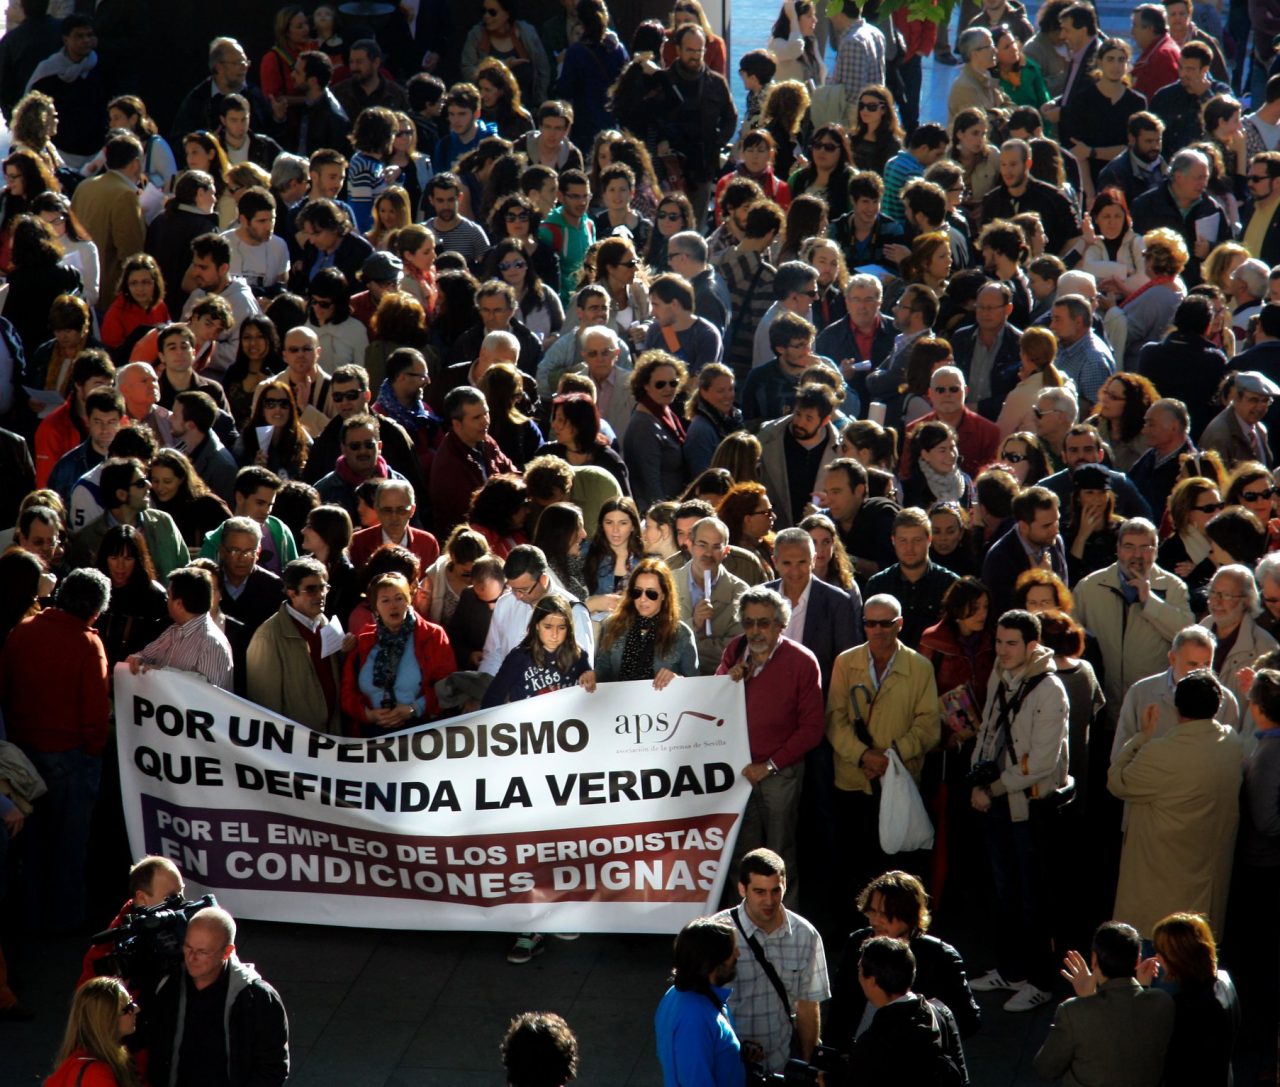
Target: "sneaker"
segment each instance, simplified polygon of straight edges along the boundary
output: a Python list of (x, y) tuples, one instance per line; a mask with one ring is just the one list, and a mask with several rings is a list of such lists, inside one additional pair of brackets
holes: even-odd
[(1028, 982), (1023, 982), (1017, 992), (1003, 1005), (1003, 1009), (1008, 1012), (1016, 1012), (1027, 1011), (1049, 1002), (1052, 998), (1051, 993), (1039, 989)]
[(938, 63), (948, 66), (956, 66), (961, 63), (960, 58), (953, 52), (949, 49), (935, 52), (934, 58)]
[(1017, 992), (1025, 982), (1012, 983), (1003, 978), (998, 969), (993, 969), (982, 975), (971, 980), (969, 986), (972, 991), (979, 992), (985, 992), (1006, 990)]
[(575, 941), (580, 938), (580, 933), (576, 932), (557, 932), (551, 934), (554, 938), (568, 942)]
[(514, 964), (524, 964), (529, 962), (533, 957), (542, 953), (545, 949), (544, 938), (540, 933), (522, 933), (517, 939), (507, 955), (507, 961)]

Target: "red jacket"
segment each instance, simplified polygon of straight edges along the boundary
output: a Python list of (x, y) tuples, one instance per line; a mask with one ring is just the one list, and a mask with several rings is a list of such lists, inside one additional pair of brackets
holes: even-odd
[(487, 436), (475, 454), (467, 449), (454, 433), (450, 432), (443, 441), (432, 463), (430, 479), (430, 493), (434, 525), (438, 538), (446, 538), (454, 527), (465, 520), (472, 496), (490, 476), (504, 473), (519, 474), (519, 470), (500, 448), (491, 436)]
[[(425, 718), (430, 718), (439, 714), (440, 707), (434, 688), (436, 682), (452, 674), (457, 668), (455, 656), (444, 628), (418, 615), (413, 634), (413, 652), (423, 676), (422, 695), (426, 704)], [(359, 673), (377, 643), (377, 630), (375, 626), (357, 634), (356, 650), (346, 658), (342, 679), (341, 705), (344, 712), (357, 723), (368, 722), (367, 712), (370, 707), (359, 687)]]
[(961, 686), (970, 685), (976, 707), (980, 713), (985, 704), (988, 682), (995, 663), (993, 636), (989, 630), (985, 632), (975, 653), (971, 657), (965, 650), (954, 627), (945, 620), (926, 629), (921, 635), (918, 650), (934, 667), (938, 691), (940, 695)]
[(1168, 33), (1147, 48), (1134, 63), (1132, 70), (1132, 87), (1146, 97), (1149, 102), (1154, 94), (1163, 87), (1179, 80), (1180, 48)]
[(909, 19), (905, 6), (895, 10), (892, 14), (893, 24), (903, 36), (906, 44), (906, 52), (902, 60), (906, 63), (918, 56), (931, 55), (935, 46), (938, 33), (938, 23), (927, 19)]
[(103, 318), (101, 329), (101, 340), (105, 347), (112, 350), (122, 346), (131, 334), (139, 327), (151, 328), (168, 324), (171, 318), (165, 302), (161, 299), (155, 306), (145, 310), (128, 297), (127, 292), (123, 292), (114, 299)]
[[(361, 570), (375, 551), (383, 542), (383, 530), (380, 524), (357, 531), (352, 537), (349, 547), (349, 556), (357, 571)], [(439, 557), (440, 548), (436, 539), (431, 533), (410, 527), (408, 549), (418, 557), (423, 572)]]
[(38, 425), (34, 435), (35, 457), (35, 479), (37, 488), (47, 488), (49, 478), (60, 457), (84, 442), (88, 434), (82, 423), (73, 412), (71, 396), (66, 401), (47, 416)]
[(41, 612), (17, 625), (9, 634), (0, 657), (0, 704), (3, 708), (9, 739), (43, 753), (59, 753), (81, 749), (92, 755), (101, 755), (107, 738), (111, 707), (108, 691), (108, 667), (104, 648), (96, 630), (71, 614), (55, 607)]

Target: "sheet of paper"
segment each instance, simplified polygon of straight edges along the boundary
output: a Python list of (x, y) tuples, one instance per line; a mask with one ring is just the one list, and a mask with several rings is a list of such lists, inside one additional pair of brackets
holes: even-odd
[[(704, 570), (703, 581), (704, 579), (704, 598), (709, 604), (712, 591), (712, 578), (709, 570)], [(712, 636), (712, 619), (708, 619), (705, 624), (705, 632), (707, 636)]]
[(1213, 242), (1217, 238), (1221, 216), (1221, 212), (1216, 212), (1194, 221), (1197, 239)]
[(36, 389), (24, 386), (24, 390), (31, 400), (38, 417), (42, 419), (59, 407), (65, 402), (66, 397), (56, 390)]
[(334, 653), (339, 651), (345, 637), (345, 633), (339, 618), (335, 615), (329, 619), (328, 623), (320, 629), (321, 649), (322, 658), (326, 658)]
[(255, 427), (255, 431), (259, 449), (265, 452), (269, 449), (274, 427), (271, 425), (262, 425)]

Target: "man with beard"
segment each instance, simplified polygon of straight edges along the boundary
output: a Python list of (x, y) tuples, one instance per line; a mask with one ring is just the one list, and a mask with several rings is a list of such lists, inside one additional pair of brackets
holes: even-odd
[(457, 176), (448, 172), (437, 173), (428, 183), (425, 196), (435, 215), (424, 224), (435, 234), (438, 254), (455, 251), (461, 254), (470, 267), (474, 268), (490, 241), (481, 225), (457, 214), (461, 192), (461, 183)]
[(165, 581), (170, 572), (183, 566), (188, 560), (187, 548), (170, 514), (149, 508), (151, 487), (144, 464), (136, 458), (111, 458), (104, 462), (100, 482), (104, 513), (72, 537), (68, 557), (68, 567), (82, 567), (94, 565), (102, 539), (112, 526), (127, 524), (135, 526), (145, 539), (159, 579)]
[(1148, 111), (1140, 111), (1130, 116), (1127, 126), (1128, 151), (1111, 160), (1100, 172), (1097, 184), (1098, 192), (1108, 187), (1116, 187), (1123, 193), (1130, 208), (1138, 196), (1164, 181), (1168, 166), (1161, 153), (1164, 124), (1158, 117)]
[(667, 1084), (697, 1084), (701, 1087), (744, 1087), (746, 1080), (741, 1048), (727, 1004), (740, 952), (732, 923), (726, 918), (698, 918), (686, 924), (674, 941), (675, 963), (670, 986), (660, 1003), (655, 1016), (658, 1055)]
[(822, 465), (837, 448), (839, 437), (832, 420), (837, 404), (837, 394), (828, 386), (813, 382), (804, 385), (797, 391), (792, 412), (784, 418), (767, 423), (760, 432), (761, 456), (760, 478), (773, 500), (777, 516), (776, 527), (787, 528), (799, 521), (817, 485)]
[(1039, 213), (1046, 235), (1048, 252), (1064, 255), (1073, 247), (1080, 234), (1080, 222), (1070, 201), (1058, 189), (1031, 176), (1031, 147), (1024, 140), (1007, 140), (1000, 148), (999, 169), (1001, 184), (992, 189), (982, 201), (982, 221), (989, 223), (997, 219), (1011, 219), (1022, 211)]
[(893, 520), (900, 507), (892, 498), (867, 495), (868, 478), (865, 467), (854, 458), (840, 458), (827, 465), (821, 480), (820, 492), (825, 503), (823, 511), (833, 520), (860, 582), (893, 563), (895, 557), (890, 542)]
[(369, 414), (358, 414), (344, 421), (341, 430), (342, 455), (338, 458), (334, 469), (315, 484), (322, 502), (343, 507), (351, 515), (353, 522), (358, 523), (357, 487), (371, 479), (395, 479), (403, 481), (403, 477), (388, 466), (381, 455), (380, 424), (376, 416)]
[[(791, 876), (788, 901), (794, 906), (798, 896), (796, 833), (805, 755), (822, 741), (824, 714), (820, 668), (813, 652), (782, 634), (791, 617), (791, 605), (775, 591), (757, 586), (744, 592), (737, 601), (737, 623), (745, 633), (727, 645), (714, 673), (745, 684), (746, 720), (752, 760), (740, 773), (753, 786), (735, 845), (731, 867), (735, 871), (749, 852), (764, 845), (778, 853)], [(808, 1044), (816, 1044), (816, 1029)]]
[(891, 540), (898, 562), (874, 575), (867, 582), (867, 595), (887, 594), (895, 598), (902, 607), (902, 638), (907, 643), (915, 645), (926, 628), (937, 622), (942, 613), (942, 598), (957, 576), (951, 571), (932, 562), (929, 557), (932, 529), (928, 514), (919, 508), (908, 508), (900, 511), (894, 518)]

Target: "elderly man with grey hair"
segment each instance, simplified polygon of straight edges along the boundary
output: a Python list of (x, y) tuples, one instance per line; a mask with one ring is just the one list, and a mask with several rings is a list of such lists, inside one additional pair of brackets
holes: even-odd
[(1233, 305), (1231, 317), (1233, 331), (1241, 341), (1247, 336), (1249, 320), (1252, 316), (1261, 312), (1262, 305), (1268, 294), (1270, 269), (1262, 260), (1251, 258), (1244, 261), (1233, 270), (1228, 281), (1228, 289)]
[(1044, 388), (1038, 395), (1033, 410), (1036, 418), (1035, 431), (1041, 443), (1052, 470), (1056, 473), (1066, 467), (1063, 457), (1063, 444), (1068, 432), (1078, 417), (1078, 403), (1074, 394), (1065, 387)]
[(285, 598), (284, 583), (279, 576), (264, 568), (259, 562), (262, 546), (263, 526), (251, 516), (233, 516), (223, 523), (218, 541), (217, 559), (220, 571), (219, 586), (222, 611), (244, 625), (246, 639), (250, 639), (260, 626), (275, 613)]
[[(1257, 620), (1263, 609), (1254, 573), (1248, 566), (1234, 563), (1219, 567), (1212, 578), (1207, 596), (1209, 611), (1205, 624), (1213, 633), (1224, 650), (1220, 663), (1214, 670), (1226, 690), (1241, 706), (1246, 702), (1247, 684), (1242, 684), (1238, 677), (1243, 669), (1252, 668), (1257, 658), (1280, 647), (1274, 637), (1260, 626)], [(1246, 754), (1253, 748), (1253, 731), (1252, 727), (1245, 731)]]
[(239, 93), (249, 102), (251, 115), (264, 120), (274, 116), (274, 111), (259, 88), (248, 82), (249, 59), (244, 49), (235, 38), (217, 37), (210, 42), (208, 57), (210, 76), (194, 87), (182, 100), (172, 126), (169, 141), (172, 147), (180, 147), (185, 134), (199, 130), (216, 131), (219, 126), (218, 107), (226, 93)]
[(689, 281), (695, 292), (694, 312), (711, 323), (723, 334), (728, 325), (731, 307), (730, 292), (724, 280), (709, 262), (709, 251), (706, 239), (695, 231), (680, 231), (668, 240), (668, 264), (671, 270)]
[(1083, 578), (1074, 588), (1074, 615), (1079, 624), (1097, 635), (1105, 665), (1105, 686), (1108, 720), (1114, 724), (1128, 687), (1165, 668), (1173, 638), (1193, 620), (1186, 586), (1178, 577), (1156, 565), (1157, 533), (1155, 526), (1145, 518), (1130, 518), (1122, 523), (1117, 534), (1117, 562)]
[[(786, 901), (792, 907), (798, 894), (796, 831), (805, 757), (822, 740), (824, 715), (821, 672), (815, 654), (783, 633), (791, 616), (791, 605), (774, 590), (756, 586), (741, 593), (736, 603), (737, 621), (743, 633), (728, 642), (715, 673), (744, 684), (751, 762), (740, 771), (753, 787), (733, 852), (730, 871), (736, 871), (742, 856), (764, 845), (783, 857), (788, 875)], [(700, 530), (713, 519), (706, 519), (694, 528), (695, 549)]]
[(536, 380), (521, 368), (520, 363), (525, 354), (521, 338), (509, 329), (494, 329), (486, 332), (476, 345), (474, 359), (455, 362), (446, 367), (444, 374), (432, 383), (426, 393), (426, 398), (435, 414), (443, 414), (444, 400), (453, 389), (463, 386), (479, 387), (481, 379), (492, 366), (501, 363), (515, 367), (521, 377), (523, 394), (522, 409), (528, 414), (534, 414), (539, 396)]
[(899, 641), (903, 623), (901, 606), (893, 596), (878, 593), (864, 601), (863, 619), (866, 641), (840, 654), (835, 661), (827, 707), (827, 738), (834, 750), (837, 824), (841, 827), (842, 849), (835, 868), (841, 873), (831, 887), (841, 895), (834, 908), (846, 912), (860, 890), (872, 879), (888, 869), (918, 865), (920, 858), (896, 856), (891, 860), (879, 847), (880, 780), (888, 769), (890, 751), (895, 753), (908, 773), (919, 783), (926, 754), (938, 745), (941, 731), (940, 705), (933, 666), (925, 657)]
[(1209, 180), (1209, 162), (1202, 152), (1183, 147), (1171, 160), (1169, 176), (1164, 182), (1150, 189), (1134, 200), (1131, 209), (1134, 231), (1143, 235), (1156, 228), (1166, 228), (1181, 236), (1190, 256), (1180, 276), (1188, 288), (1201, 283), (1201, 262), (1215, 246), (1232, 238), (1231, 218), (1221, 204), (1206, 191)]
[(1196, 448), (1189, 438), (1190, 415), (1186, 406), (1182, 401), (1172, 398), (1161, 398), (1153, 403), (1145, 413), (1142, 432), (1149, 446), (1128, 472), (1131, 481), (1144, 496), (1153, 510), (1163, 510), (1179, 476), (1181, 456), (1185, 453), (1196, 453)]
[(835, 361), (849, 386), (863, 405), (873, 399), (866, 388), (866, 375), (884, 363), (893, 352), (897, 332), (892, 316), (882, 313), (883, 285), (879, 278), (861, 271), (850, 276), (844, 292), (847, 316), (822, 328), (814, 342), (814, 353)]
[[(598, 284), (587, 284), (579, 289), (573, 297), (574, 304), (572, 313), (567, 315), (565, 326), (561, 335), (539, 360), (536, 372), (537, 388), (541, 397), (554, 396), (563, 375), (576, 369), (580, 371), (585, 360), (583, 336), (588, 329), (608, 326), (610, 306), (609, 296), (604, 287)], [(615, 365), (628, 372), (632, 366), (630, 349), (614, 334), (619, 349)]]
[[(1169, 732), (1178, 721), (1172, 694), (1179, 680), (1193, 671), (1213, 668), (1213, 658), (1218, 642), (1213, 632), (1204, 625), (1194, 624), (1181, 629), (1171, 641), (1167, 668), (1132, 684), (1125, 693), (1119, 712), (1110, 757), (1113, 762), (1127, 742), (1141, 731), (1149, 718), (1154, 720), (1153, 735), (1159, 736)], [(1228, 689), (1216, 719), (1239, 730), (1241, 726), (1239, 705), (1234, 694)]]

